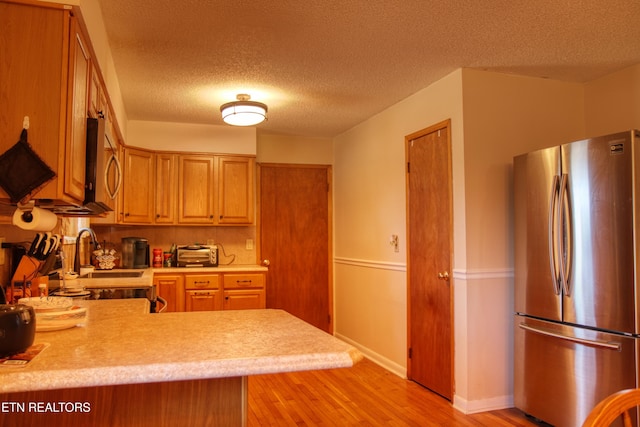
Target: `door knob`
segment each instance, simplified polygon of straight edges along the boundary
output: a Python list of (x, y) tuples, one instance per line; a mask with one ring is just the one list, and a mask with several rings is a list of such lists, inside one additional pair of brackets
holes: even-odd
[(445, 272), (439, 272), (438, 275), (438, 279), (441, 280), (449, 281), (449, 275), (448, 271), (443, 271)]
[(267, 268), (270, 264), (270, 260), (266, 259), (265, 258), (262, 262), (263, 267), (264, 266), (267, 266)]

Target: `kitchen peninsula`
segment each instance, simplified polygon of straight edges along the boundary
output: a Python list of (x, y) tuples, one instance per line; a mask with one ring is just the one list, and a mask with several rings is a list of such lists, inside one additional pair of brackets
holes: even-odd
[(242, 310), (148, 314), (148, 301), (144, 299), (78, 301), (89, 310), (85, 326), (52, 332), (37, 332), (34, 344), (47, 343), (47, 348), (24, 367), (0, 367), (0, 426), (48, 425), (119, 426), (203, 426), (210, 425), (236, 426), (246, 425), (247, 403), (247, 376), (294, 371), (351, 367), (363, 357), (358, 350), (281, 310)]

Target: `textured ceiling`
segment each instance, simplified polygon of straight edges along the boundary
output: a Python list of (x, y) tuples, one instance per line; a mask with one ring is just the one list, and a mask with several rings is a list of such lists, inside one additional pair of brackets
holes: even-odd
[(253, 99), (269, 105), (269, 119), (258, 128), (271, 133), (324, 137), (337, 135), (436, 81), (457, 68), (467, 67), (578, 82), (585, 82), (640, 62), (640, 0), (321, 0), (315, 1), (293, 0), (99, 0), (104, 18), (126, 109), (129, 119), (214, 124), (221, 124), (219, 105), (234, 100), (237, 93), (249, 93)]

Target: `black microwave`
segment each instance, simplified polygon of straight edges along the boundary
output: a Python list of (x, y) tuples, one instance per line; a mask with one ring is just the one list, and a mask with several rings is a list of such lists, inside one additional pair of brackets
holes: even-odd
[(122, 170), (117, 154), (117, 147), (110, 133), (105, 130), (105, 120), (101, 118), (87, 118), (86, 156), (85, 185), (85, 196), (83, 210), (89, 215), (97, 215), (113, 210), (110, 206), (109, 199), (115, 200), (122, 181)]

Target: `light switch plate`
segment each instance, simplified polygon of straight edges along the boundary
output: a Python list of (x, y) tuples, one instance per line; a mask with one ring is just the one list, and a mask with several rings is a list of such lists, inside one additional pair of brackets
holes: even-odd
[(246, 250), (253, 250), (254, 248), (254, 243), (253, 239), (246, 239)]

